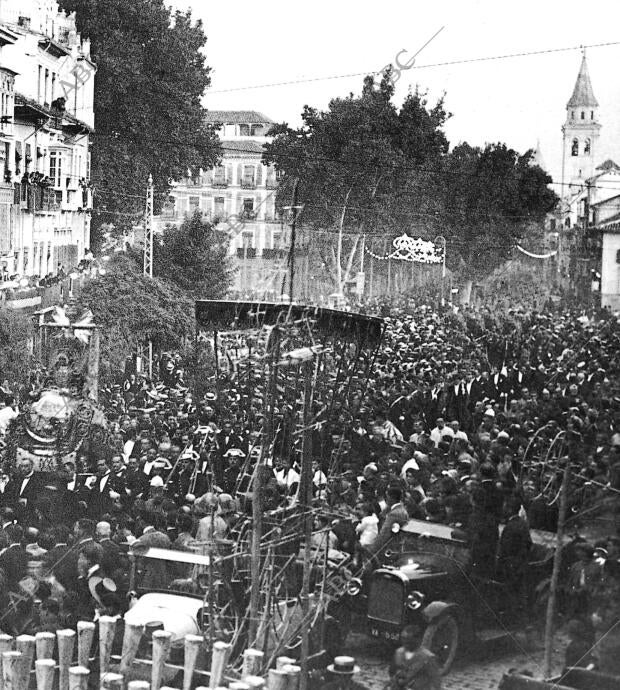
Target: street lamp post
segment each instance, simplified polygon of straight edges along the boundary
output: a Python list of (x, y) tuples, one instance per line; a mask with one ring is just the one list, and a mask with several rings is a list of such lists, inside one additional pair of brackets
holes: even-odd
[(434, 240), (435, 246), (440, 240), (442, 244), (442, 269), (441, 292), (441, 306), (443, 307), (445, 303), (444, 294), (444, 288), (446, 273), (446, 251), (447, 243), (446, 238), (442, 235), (438, 235)]

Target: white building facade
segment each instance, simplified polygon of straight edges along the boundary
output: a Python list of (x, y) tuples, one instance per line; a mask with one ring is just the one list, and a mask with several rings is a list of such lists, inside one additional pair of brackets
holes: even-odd
[(3, 181), (0, 185), (0, 263), (4, 275), (44, 276), (63, 268), (66, 272), (79, 263), (90, 243), (90, 216), (92, 205), (89, 144), (94, 125), (94, 79), (96, 68), (90, 57), (90, 44), (76, 33), (75, 15), (60, 11), (56, 0), (0, 0), (0, 154), (3, 158)]
[(206, 116), (208, 123), (218, 128), (222, 149), (222, 163), (211, 170), (201, 172), (176, 183), (171, 191), (172, 201), (157, 220), (158, 230), (169, 223), (178, 224), (198, 210), (204, 219), (214, 223), (219, 230), (227, 231), (230, 238), (229, 252), (234, 259), (236, 270), (233, 290), (240, 295), (257, 297), (279, 293), (286, 273), (287, 252), (289, 244), (288, 227), (284, 225), (276, 210), (275, 200), (278, 183), (275, 169), (262, 163), (263, 146), (269, 141), (267, 133), (273, 124), (271, 119), (256, 111), (207, 111)]

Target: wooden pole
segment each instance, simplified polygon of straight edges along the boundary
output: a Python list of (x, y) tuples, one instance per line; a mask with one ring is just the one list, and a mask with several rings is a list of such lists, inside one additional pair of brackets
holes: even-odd
[(283, 671), (275, 669), (270, 669), (268, 673), (268, 680), (267, 684), (269, 690), (287, 690), (288, 686), (288, 678), (287, 674)]
[(2, 665), (2, 654), (7, 651), (11, 651), (13, 643), (13, 637), (7, 634), (0, 633), (0, 690), (2, 690), (4, 682), (3, 680)]
[(172, 639), (172, 633), (162, 630), (158, 630), (153, 633), (152, 638), (153, 649), (152, 656), (151, 690), (160, 690), (163, 679), (164, 667), (170, 651)]
[(256, 676), (260, 673), (264, 657), (264, 655), (262, 651), (250, 648), (243, 651), (243, 663), (241, 676), (243, 680), (247, 676)]
[(88, 668), (80, 665), (69, 668), (69, 684), (70, 690), (87, 690), (89, 677), (90, 673)]
[(309, 597), (310, 583), (311, 542), (313, 521), (312, 510), (312, 431), (310, 425), (312, 414), (312, 391), (315, 360), (311, 359), (303, 363), (304, 383), (304, 399), (301, 473), (299, 487), (299, 495), (304, 513), (304, 553), (301, 598), (302, 618), (301, 661), (302, 674), (301, 683), (301, 690), (306, 690), (308, 686), (308, 659), (310, 654), (309, 641), (309, 627), (310, 601)]
[(121, 657), (120, 670), (121, 674), (127, 676), (138, 651), (144, 630), (144, 626), (140, 624), (125, 622), (125, 626)]
[(101, 676), (101, 680), (100, 685), (101, 690), (122, 690), (124, 681), (123, 676), (120, 674), (111, 672), (107, 672)]
[(139, 680), (135, 680), (129, 682), (127, 686), (127, 690), (150, 690), (150, 684), (146, 681)]
[(196, 665), (199, 652), (204, 641), (203, 637), (195, 635), (187, 634), (184, 640), (184, 665), (183, 690), (190, 690), (192, 684), (193, 676)]
[(36, 659), (35, 664), (36, 682), (37, 690), (52, 690), (54, 680), (55, 668), (55, 660), (48, 658)]
[(282, 670), (287, 674), (288, 680), (287, 690), (298, 690), (300, 686), (301, 671), (301, 667), (293, 664), (285, 666)]
[(560, 493), (558, 524), (556, 534), (556, 546), (554, 557), (549, 596), (546, 615), (545, 638), (544, 671), (546, 679), (551, 677), (552, 667), (553, 640), (555, 611), (558, 583), (562, 557), (563, 539), (567, 508), (567, 500), (568, 488), (570, 477), (570, 459), (566, 457), (566, 464), (564, 470)]
[(38, 632), (35, 636), (35, 641), (36, 655), (37, 659), (48, 659), (53, 658), (53, 654), (55, 645), (56, 637), (52, 632)]
[(116, 628), (117, 618), (110, 616), (101, 616), (99, 620), (99, 645), (100, 671), (101, 677), (109, 671), (112, 648)]
[(90, 621), (79, 621), (77, 624), (77, 642), (78, 646), (77, 661), (77, 666), (88, 669), (90, 665), (90, 655), (95, 633), (95, 623)]
[(57, 635), (58, 653), (59, 678), (58, 683), (58, 690), (69, 690), (69, 669), (71, 665), (76, 634), (75, 631), (67, 629), (68, 630), (58, 630), (56, 634)]
[(262, 535), (263, 507), (263, 478), (261, 466), (266, 464), (266, 456), (270, 452), (273, 439), (273, 411), (275, 403), (275, 398), (277, 378), (277, 364), (279, 357), (279, 344), (280, 338), (278, 328), (274, 327), (272, 334), (273, 341), (269, 354), (267, 383), (268, 387), (266, 403), (269, 407), (266, 411), (260, 457), (255, 468), (252, 489), (252, 521), (251, 564), (251, 584), (249, 614), (249, 632), (248, 639), (250, 644), (256, 644), (259, 620), (261, 572), (261, 561), (260, 548)]
[(210, 676), (210, 690), (214, 690), (220, 686), (222, 681), (224, 672), (229, 655), (231, 651), (231, 644), (221, 641), (213, 643)]
[(16, 651), (21, 652), (23, 665), (26, 673), (29, 674), (33, 663), (35, 652), (35, 637), (28, 635), (21, 635), (16, 638)]
[(276, 670), (283, 670), (287, 666), (295, 664), (295, 659), (289, 657), (281, 656), (276, 659)]
[(6, 651), (2, 653), (3, 661), (3, 669), (2, 667), (4, 686), (4, 690), (27, 690), (27, 685), (25, 685), (20, 682), (22, 659), (22, 654), (17, 651)]

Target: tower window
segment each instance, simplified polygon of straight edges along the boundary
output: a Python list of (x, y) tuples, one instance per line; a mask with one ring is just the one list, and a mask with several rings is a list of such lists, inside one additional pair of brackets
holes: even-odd
[(574, 120), (575, 118), (575, 111), (571, 111), (571, 120)]
[(592, 110), (590, 114), (591, 114), (591, 120), (595, 119), (594, 118), (594, 111)]
[(591, 141), (589, 138), (585, 140), (584, 147), (584, 155), (590, 155), (591, 151)]
[(584, 120), (585, 118), (585, 112), (583, 111), (581, 111), (581, 119)]
[(578, 156), (578, 151), (579, 147), (578, 140), (576, 137), (572, 142), (571, 151), (571, 156)]

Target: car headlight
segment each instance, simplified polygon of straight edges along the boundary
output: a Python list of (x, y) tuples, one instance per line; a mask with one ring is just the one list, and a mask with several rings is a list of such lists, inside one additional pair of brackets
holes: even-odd
[(362, 581), (358, 578), (353, 578), (348, 581), (346, 591), (349, 596), (357, 596), (360, 592), (362, 588)]
[(421, 592), (417, 591), (413, 591), (408, 595), (407, 600), (407, 607), (411, 610), (417, 610), (422, 606), (425, 599), (425, 595)]

